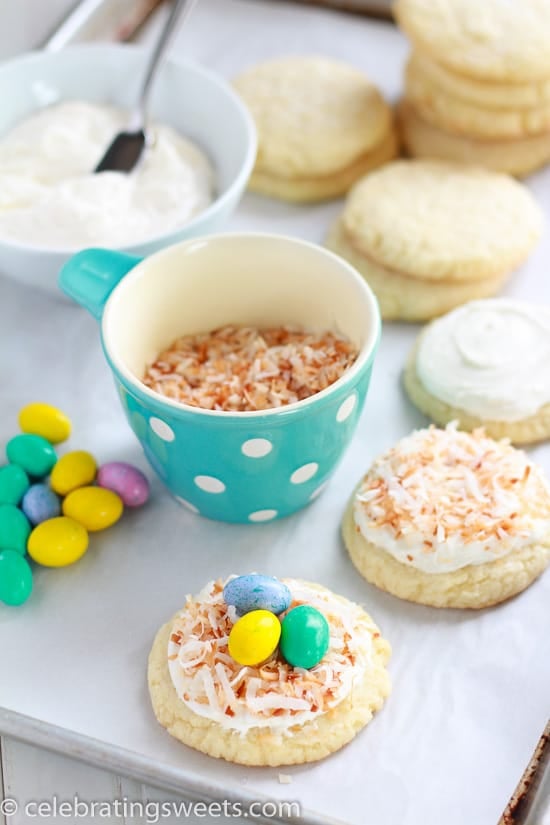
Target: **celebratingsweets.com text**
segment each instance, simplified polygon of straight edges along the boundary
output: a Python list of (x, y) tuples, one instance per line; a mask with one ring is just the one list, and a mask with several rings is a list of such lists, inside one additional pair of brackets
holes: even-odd
[(130, 800), (126, 797), (108, 800), (85, 800), (76, 795), (69, 799), (62, 799), (55, 795), (48, 799), (20, 801), (12, 797), (6, 797), (0, 801), (0, 813), (9, 818), (23, 813), (27, 821), (59, 818), (74, 821), (85, 818), (109, 819), (119, 818), (123, 821), (128, 818), (139, 817), (149, 825), (156, 825), (166, 819), (174, 816), (183, 820), (188, 819), (194, 822), (203, 818), (239, 818), (257, 820), (300, 818), (301, 813), (299, 803), (290, 801), (254, 801), (246, 804), (235, 801), (224, 800), (219, 802), (165, 801), (155, 801)]

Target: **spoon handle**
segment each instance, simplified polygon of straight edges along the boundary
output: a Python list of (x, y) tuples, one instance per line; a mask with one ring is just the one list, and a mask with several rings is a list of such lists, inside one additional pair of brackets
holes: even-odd
[(172, 7), (164, 27), (156, 45), (147, 68), (133, 121), (131, 125), (132, 129), (144, 129), (145, 123), (145, 114), (149, 97), (158, 65), (162, 59), (174, 34), (196, 4), (197, 0), (173, 0)]

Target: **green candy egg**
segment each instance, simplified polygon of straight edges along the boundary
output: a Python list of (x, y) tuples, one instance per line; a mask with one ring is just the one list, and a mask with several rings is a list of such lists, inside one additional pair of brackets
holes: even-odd
[(24, 556), (26, 551), (27, 540), (31, 531), (31, 527), (29, 522), (24, 513), (15, 506), (8, 504), (0, 505), (0, 551), (7, 550), (13, 550)]
[(31, 594), (32, 588), (32, 574), (31, 569), (27, 561), (17, 552), (13, 550), (5, 550), (0, 553), (0, 601), (11, 606), (16, 606), (25, 602)]
[(10, 463), (19, 465), (29, 476), (41, 478), (49, 473), (57, 461), (57, 455), (51, 444), (43, 437), (32, 434), (21, 434), (11, 438), (6, 447), (6, 454)]
[(310, 669), (320, 662), (328, 650), (330, 635), (329, 625), (324, 615), (314, 607), (307, 605), (299, 605), (288, 612), (282, 622), (280, 644), (280, 651), (287, 662), (292, 666)]
[(18, 505), (26, 492), (29, 489), (30, 483), (28, 476), (22, 468), (15, 464), (10, 464), (0, 468), (0, 504), (5, 504)]

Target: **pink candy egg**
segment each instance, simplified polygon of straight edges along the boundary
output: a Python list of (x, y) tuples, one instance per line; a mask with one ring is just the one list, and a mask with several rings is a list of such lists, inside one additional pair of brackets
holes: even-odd
[(103, 464), (99, 469), (96, 480), (98, 485), (117, 493), (126, 507), (138, 507), (142, 505), (148, 500), (150, 490), (148, 481), (144, 474), (137, 468), (125, 462), (111, 462)]

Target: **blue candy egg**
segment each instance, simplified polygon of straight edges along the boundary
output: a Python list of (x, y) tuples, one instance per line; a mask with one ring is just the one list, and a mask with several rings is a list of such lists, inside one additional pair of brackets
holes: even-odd
[(231, 579), (224, 587), (223, 596), (226, 604), (235, 606), (238, 615), (242, 616), (252, 611), (259, 610), (266, 610), (278, 615), (289, 608), (291, 601), (291, 594), (289, 588), (278, 579), (264, 575), (250, 574)]
[(59, 516), (61, 511), (60, 498), (46, 484), (34, 484), (28, 490), (23, 497), (21, 504), (21, 508), (28, 519), (33, 525), (37, 525), (47, 520)]

